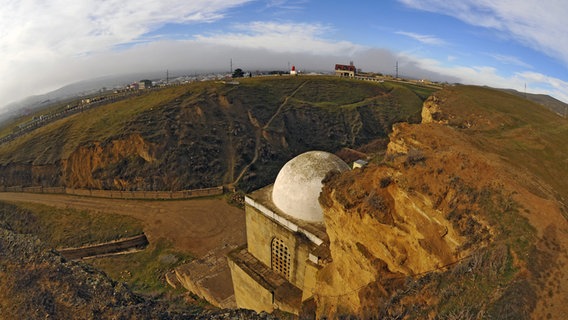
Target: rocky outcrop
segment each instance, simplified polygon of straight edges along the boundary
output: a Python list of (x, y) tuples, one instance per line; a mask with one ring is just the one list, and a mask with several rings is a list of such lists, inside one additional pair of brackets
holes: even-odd
[[(469, 253), (468, 238), (473, 234), (467, 234), (461, 225), (465, 216), (453, 221), (447, 217), (452, 205), (460, 200), (455, 187), (445, 185), (442, 181), (438, 182), (439, 190), (433, 190), (433, 179), (413, 179), (408, 176), (427, 174), (425, 162), (434, 163), (434, 159), (425, 159), (431, 155), (415, 148), (418, 141), (408, 141), (401, 136), (399, 127), (392, 135), (392, 140), (399, 142), (389, 144), (389, 156), (396, 157), (392, 166), (370, 166), (337, 176), (329, 176), (320, 200), (324, 209), (326, 229), (330, 239), (330, 248), (333, 261), (319, 272), (316, 299), (320, 314), (333, 317), (344, 312), (365, 316), (376, 314), (380, 301), (388, 298), (390, 288), (385, 288), (389, 282), (403, 283), (405, 278), (425, 274), (452, 264)], [(472, 230), (482, 238), (476, 245), (486, 242), (490, 237), (489, 230), (484, 222), (475, 220)], [(438, 179), (447, 180), (448, 176), (438, 173)]]
[(424, 102), (421, 114), (422, 119), (422, 123), (434, 123), (447, 124), (448, 120), (444, 118), (445, 114), (441, 112), (440, 107), (440, 99), (436, 95), (432, 95)]
[[(135, 182), (139, 181), (144, 182), (145, 177), (130, 177), (128, 171), (128, 167), (133, 165), (140, 166), (150, 164), (156, 160), (156, 145), (147, 142), (138, 134), (133, 134), (120, 139), (111, 140), (107, 143), (94, 142), (81, 146), (70, 155), (63, 163), (62, 169), (65, 179), (65, 185), (72, 188), (114, 189), (123, 190), (127, 190), (138, 187), (143, 187), (143, 185), (137, 186)], [(115, 174), (104, 174), (111, 171)], [(114, 170), (107, 170), (112, 167)]]
[[(563, 311), (539, 307), (547, 297), (538, 268), (542, 267), (556, 270), (556, 281), (568, 281), (568, 276), (559, 269), (568, 256), (561, 257), (538, 244), (543, 241), (542, 235), (557, 224), (568, 226), (558, 206), (551, 202), (552, 194), (545, 195), (542, 188), (535, 194), (536, 186), (546, 185), (537, 175), (516, 169), (501, 155), (481, 149), (480, 141), (489, 141), (483, 130), (494, 130), (495, 124), (483, 112), (475, 109), (459, 110), (448, 105), (456, 96), (433, 96), (426, 101), (422, 112), (423, 124), (397, 124), (393, 128), (384, 162), (341, 174), (332, 174), (326, 178), (320, 202), (324, 210), (324, 219), (330, 242), (331, 261), (318, 272), (315, 298), (318, 316), (333, 318), (340, 316), (403, 318), (474, 318), (486, 315), (497, 318), (512, 316), (518, 319), (560, 315)], [(555, 291), (555, 282), (550, 282), (549, 292), (554, 299), (563, 299), (564, 294)], [(566, 233), (554, 239), (557, 246), (567, 242)], [(528, 256), (551, 262), (546, 267)]]

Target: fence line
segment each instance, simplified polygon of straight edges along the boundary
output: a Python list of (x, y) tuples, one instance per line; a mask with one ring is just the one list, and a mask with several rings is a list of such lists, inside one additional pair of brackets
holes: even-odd
[(110, 190), (88, 189), (80, 189), (61, 187), (49, 187), (35, 186), (31, 187), (13, 186), (12, 187), (0, 186), (0, 192), (17, 192), (32, 193), (55, 194), (64, 194), (105, 198), (128, 199), (151, 199), (155, 200), (164, 199), (186, 199), (214, 195), (219, 195), (223, 193), (223, 186), (190, 190), (174, 191), (130, 191)]

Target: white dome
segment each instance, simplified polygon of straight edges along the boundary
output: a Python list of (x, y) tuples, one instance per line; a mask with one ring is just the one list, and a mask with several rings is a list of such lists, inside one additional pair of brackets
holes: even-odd
[(321, 151), (310, 151), (297, 156), (289, 161), (283, 166), (278, 175), (273, 186), (272, 199), (274, 204), (285, 213), (295, 218), (312, 222), (318, 222), (323, 221), (323, 213), (320, 205), (318, 199), (322, 189), (322, 181), (328, 172), (332, 170), (344, 171), (349, 170), (349, 166), (338, 157), (330, 153)]

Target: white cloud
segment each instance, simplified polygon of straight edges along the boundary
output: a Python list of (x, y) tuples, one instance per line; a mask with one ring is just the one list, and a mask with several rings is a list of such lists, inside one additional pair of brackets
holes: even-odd
[(411, 38), (424, 44), (431, 45), (435, 45), (437, 46), (446, 44), (445, 41), (439, 38), (432, 35), (426, 35), (409, 32), (401, 31), (397, 31), (396, 34), (402, 35)]
[[(0, 88), (1, 105), (16, 99), (54, 89), (72, 82), (113, 74), (162, 70), (187, 69), (203, 71), (214, 69), (228, 71), (228, 62), (231, 57), (237, 66), (245, 68), (274, 68), (279, 62), (284, 69), (288, 60), (298, 67), (314, 70), (331, 70), (334, 63), (346, 63), (351, 59), (363, 70), (393, 73), (397, 57), (390, 50), (366, 47), (347, 41), (337, 41), (331, 36), (337, 32), (330, 24), (260, 21), (234, 25), (229, 31), (203, 32), (188, 40), (164, 40), (158, 35), (149, 38), (145, 35), (167, 23), (208, 23), (225, 18), (230, 9), (253, 0), (165, 0), (161, 1), (139, 0), (76, 1), (70, 0), (21, 0), (2, 3), (0, 13), (0, 74), (5, 76)], [(526, 82), (566, 101), (566, 82), (534, 73), (520, 73), (507, 78), (498, 75), (495, 69), (484, 67), (445, 66), (435, 60), (422, 59), (406, 52), (406, 64), (401, 63), (401, 74), (438, 80), (518, 88)], [(444, 41), (434, 36), (400, 31), (397, 33), (429, 45), (445, 45)], [(298, 8), (304, 5), (304, 0), (286, 1), (275, 0), (266, 4), (278, 8)], [(505, 25), (488, 11), (481, 24), (505, 31)], [(453, 11), (469, 13), (474, 5), (470, 0), (465, 0), (463, 5), (453, 4)], [(493, 55), (500, 62), (521, 65), (525, 63), (518, 58), (502, 55)], [(443, 2), (434, 0), (424, 0), (423, 3), (436, 4), (431, 7), (437, 9)], [(418, 6), (413, 0), (403, 0), (410, 6)], [(448, 61), (455, 63), (455, 57), (448, 55)], [(474, 17), (464, 16), (467, 22)], [(479, 1), (487, 7), (486, 0)]]
[(266, 1), (266, 8), (277, 8), (282, 9), (288, 11), (300, 10), (304, 8), (304, 6), (307, 1), (308, 0), (297, 0), (293, 1), (287, 0), (270, 0)]
[(363, 47), (347, 41), (337, 41), (325, 39), (325, 35), (331, 31), (330, 27), (319, 24), (301, 23), (288, 23), (266, 22), (257, 21), (247, 24), (236, 25), (235, 28), (239, 32), (219, 33), (215, 33), (207, 35), (196, 35), (195, 40), (205, 43), (228, 45), (238, 47), (264, 49), (277, 52), (302, 53), (320, 54), (324, 53), (328, 55), (352, 55), (358, 50), (363, 49)]
[[(0, 94), (6, 104), (11, 99), (31, 94), (28, 90), (29, 83), (40, 82), (30, 78), (43, 76), (45, 72), (55, 72), (50, 75), (52, 85), (77, 71), (70, 69), (70, 61), (99, 53), (104, 53), (119, 45), (137, 42), (140, 37), (166, 23), (187, 23), (210, 22), (223, 18), (226, 10), (243, 4), (252, 0), (194, 0), (190, 1), (170, 0), (155, 1), (147, 0), (109, 0), (105, 1), (89, 0), (76, 1), (72, 0), (22, 0), (18, 1), (2, 1), (0, 13), (0, 72), (9, 83), (0, 87)], [(39, 90), (50, 89), (45, 84)], [(62, 69), (54, 70), (54, 66), (62, 66)], [(70, 81), (77, 79), (66, 79)]]
[(526, 46), (552, 57), (558, 59), (568, 66), (568, 34), (566, 30), (566, 17), (568, 17), (568, 3), (564, 0), (525, 0), (521, 1), (515, 0), (467, 0), (457, 1), (435, 0), (398, 0), (403, 4), (416, 9), (452, 16), (472, 25), (497, 30)]
[(496, 68), (485, 66), (449, 66), (442, 64), (439, 60), (418, 57), (406, 54), (403, 57), (408, 61), (407, 63), (415, 65), (419, 69), (428, 71), (457, 79), (457, 82), (476, 85), (485, 85), (497, 88), (511, 88), (522, 92), (526, 83), (530, 92), (550, 95), (558, 99), (568, 103), (568, 82), (536, 72), (518, 72), (508, 76), (501, 76)]
[(530, 69), (534, 68), (529, 64), (523, 61), (519, 58), (514, 56), (500, 54), (494, 53), (487, 53), (487, 55), (500, 62), (504, 64), (514, 65), (525, 68)]

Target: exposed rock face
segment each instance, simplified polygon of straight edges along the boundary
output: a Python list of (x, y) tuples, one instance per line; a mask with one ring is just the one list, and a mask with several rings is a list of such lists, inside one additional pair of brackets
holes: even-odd
[[(156, 159), (156, 145), (148, 143), (138, 134), (134, 134), (120, 139), (113, 140), (106, 144), (95, 142), (80, 147), (70, 155), (68, 159), (63, 163), (63, 170), (66, 186), (78, 188), (111, 189), (117, 189), (121, 190), (130, 188), (143, 187), (144, 177), (130, 177), (128, 173), (128, 166), (134, 164), (142, 166), (153, 163)], [(103, 174), (102, 171), (110, 167), (114, 167), (113, 174)], [(136, 186), (137, 182), (142, 185)]]
[(432, 95), (424, 102), (421, 114), (422, 119), (422, 123), (435, 123), (446, 124), (448, 123), (447, 119), (442, 118), (446, 115), (441, 112), (439, 104), (440, 100), (436, 95)]
[[(444, 102), (445, 97), (430, 97), (423, 106), (423, 124), (399, 124), (394, 126), (384, 164), (372, 165), (339, 175), (329, 175), (326, 179), (320, 201), (324, 209), (324, 219), (330, 240), (331, 262), (319, 271), (315, 297), (318, 307), (318, 316), (337, 317), (343, 315), (355, 315), (359, 317), (428, 318), (443, 317), (472, 318), (482, 316), (524, 318), (560, 315), (563, 307), (557, 305), (554, 310), (541, 307), (548, 291), (556, 301), (566, 299), (566, 295), (556, 291), (557, 284), (550, 283), (551, 289), (542, 289), (542, 271), (537, 271), (536, 262), (546, 260), (557, 273), (556, 281), (567, 282), (568, 276), (559, 269), (568, 259), (567, 255), (561, 256), (539, 245), (547, 229), (562, 225), (568, 231), (568, 224), (550, 195), (537, 195), (531, 191), (535, 184), (545, 185), (536, 175), (513, 170), (504, 158), (494, 153), (481, 151), (478, 138), (472, 138), (468, 130), (491, 130), (495, 124), (481, 114), (465, 114), (455, 111)], [(565, 231), (561, 237), (556, 231), (554, 243), (559, 246), (568, 239)]]
[[(333, 261), (318, 273), (318, 306), (323, 315), (335, 316), (344, 312), (356, 313), (361, 316), (370, 316), (377, 313), (376, 306), (381, 299), (386, 299), (389, 294), (387, 288), (379, 289), (387, 280), (403, 282), (406, 276), (416, 276), (454, 263), (469, 252), (465, 245), (472, 234), (467, 234), (462, 226), (464, 217), (452, 222), (447, 215), (455, 204), (461, 200), (455, 186), (447, 185), (444, 180), (448, 181), (450, 175), (446, 172), (437, 173), (426, 165), (440, 160), (441, 154), (432, 159), (432, 154), (427, 151), (416, 151), (417, 140), (409, 139), (401, 133), (408, 125), (399, 125), (393, 132), (389, 146), (389, 155), (395, 158), (392, 167), (382, 166), (370, 166), (362, 170), (355, 170), (338, 177), (329, 177), (320, 201), (324, 207), (326, 229), (330, 239), (330, 245)], [(490, 238), (489, 230), (483, 221), (474, 220), (472, 231), (479, 234), (484, 242)], [(341, 295), (341, 300), (330, 300), (325, 297)], [(468, 204), (466, 210), (473, 210), (475, 206)], [(430, 190), (432, 185), (440, 190)]]

